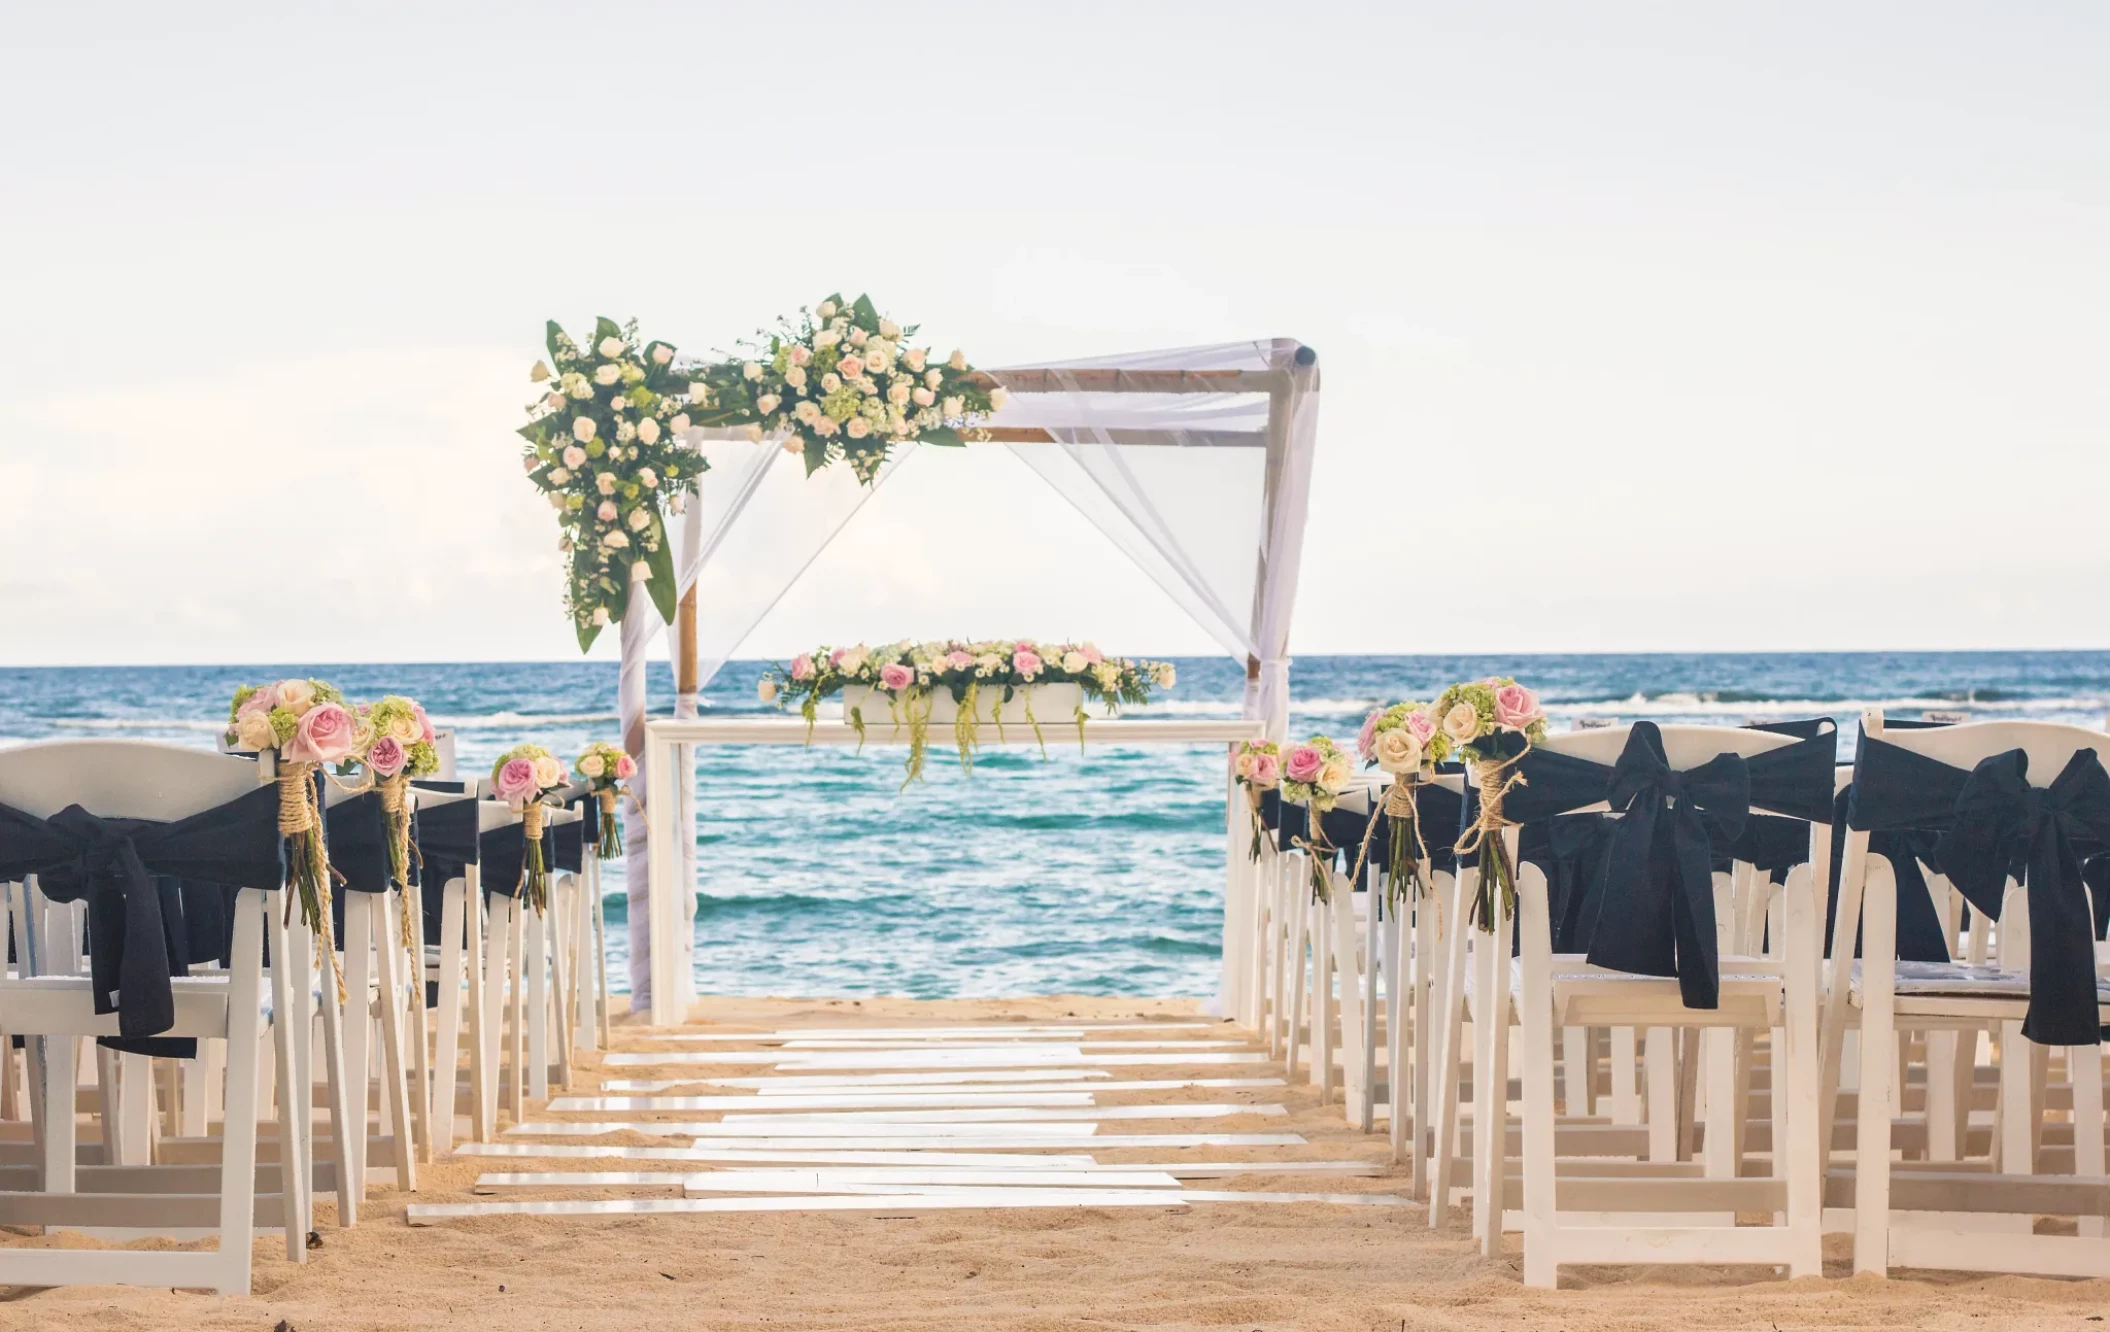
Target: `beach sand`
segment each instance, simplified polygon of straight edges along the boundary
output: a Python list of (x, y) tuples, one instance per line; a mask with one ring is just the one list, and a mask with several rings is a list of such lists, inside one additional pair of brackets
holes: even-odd
[[(401, 1219), (406, 1196), (381, 1187), (353, 1232), (322, 1226), (323, 1244), (302, 1267), (286, 1262), (278, 1236), (256, 1242), (255, 1294), (247, 1298), (111, 1287), (0, 1291), (0, 1329), (228, 1329), (269, 1332), (283, 1320), (296, 1332), (445, 1328), (498, 1332), (596, 1332), (600, 1329), (1013, 1329), (1040, 1332), (1117, 1328), (1389, 1331), (1396, 1329), (1688, 1332), (1719, 1328), (2086, 1329), (2110, 1317), (2110, 1283), (1911, 1274), (1887, 1282), (1848, 1277), (1844, 1241), (1829, 1242), (1831, 1278), (1788, 1282), (1757, 1269), (1586, 1269), (1565, 1273), (1559, 1292), (1524, 1290), (1515, 1236), (1497, 1261), (1479, 1258), (1460, 1213), (1432, 1232), (1421, 1209), (1282, 1204), (1031, 1211), (653, 1216), (609, 1219), (481, 1218), (412, 1229)], [(1193, 1018), (1193, 1002), (1050, 997), (1001, 1000), (710, 1000), (698, 1007), (698, 1020), (736, 1030), (791, 1025)], [(1237, 1116), (1207, 1126), (1222, 1132), (1295, 1131), (1311, 1139), (1308, 1148), (1194, 1148), (1189, 1159), (1390, 1159), (1386, 1139), (1353, 1132), (1306, 1087), (1207, 1092), (1207, 1099), (1283, 1102), (1290, 1119)], [(461, 1159), (424, 1170), (417, 1202), (475, 1201), (474, 1177), (490, 1169), (674, 1169), (679, 1163)], [(1275, 1175), (1189, 1183), (1192, 1188), (1402, 1192), (1402, 1178)], [(601, 1074), (591, 1058), (575, 1080), (575, 1094), (596, 1092)], [(1123, 1103), (1200, 1099), (1193, 1091), (1127, 1095)], [(1144, 1160), (1167, 1151), (1099, 1150), (1101, 1161)], [(509, 1189), (507, 1197), (622, 1196)], [(618, 1048), (641, 1048), (628, 1023), (618, 1025)], [(49, 1244), (12, 1234), (5, 1244)]]

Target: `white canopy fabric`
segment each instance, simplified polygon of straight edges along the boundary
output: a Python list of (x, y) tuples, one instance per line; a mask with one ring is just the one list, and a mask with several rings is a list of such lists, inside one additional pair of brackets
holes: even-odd
[[(1287, 730), (1288, 640), (1298, 576), (1316, 434), (1319, 376), (1313, 352), (1290, 338), (1128, 354), (987, 372), (1011, 394), (985, 431), (1043, 477), (1248, 669), (1243, 715), (1264, 720), (1277, 739)], [(900, 449), (870, 487), (859, 486), (846, 468), (829, 468), (811, 477), (775, 440), (693, 432), (712, 467), (684, 518), (675, 556), (679, 588), (698, 588), (698, 688), (709, 681), (858, 510), (918, 450)], [(621, 721), (626, 748), (642, 760), (646, 657), (659, 618), (639, 586), (622, 625)], [(625, 817), (633, 1012), (649, 1007), (651, 981), (645, 820), (632, 808)], [(718, 556), (737, 522), (743, 543), (765, 543), (770, 556), (735, 573)], [(692, 846), (684, 854), (694, 883)]]

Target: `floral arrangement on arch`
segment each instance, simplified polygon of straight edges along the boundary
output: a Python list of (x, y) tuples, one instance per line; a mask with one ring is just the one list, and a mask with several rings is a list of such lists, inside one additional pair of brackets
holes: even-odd
[[(942, 691), (956, 703), (955, 735), (963, 767), (969, 768), (984, 704), (1002, 704), (1022, 695), (1025, 721), (1044, 742), (1032, 703), (1034, 687), (1075, 684), (1081, 697), (1116, 713), (1121, 706), (1147, 704), (1154, 689), (1170, 689), (1178, 680), (1172, 663), (1109, 657), (1091, 643), (1046, 643), (1025, 639), (902, 641), (880, 646), (821, 647), (765, 672), (758, 684), (758, 697), (783, 709), (795, 705), (811, 726), (820, 701), (854, 688), (869, 690), (886, 701), (893, 721), (910, 728), (909, 782), (922, 777), (932, 703)], [(846, 706), (846, 718), (863, 738), (868, 720), (859, 703)], [(1080, 700), (1072, 715), (1081, 743), (1087, 714)]]
[(620, 784), (636, 774), (636, 761), (619, 746), (606, 742), (594, 742), (574, 762), (574, 770), (595, 795), (599, 821), (597, 839), (598, 857), (603, 860), (613, 859), (623, 853), (620, 821), (615, 813), (618, 796), (630, 793)]
[(1516, 762), (1546, 735), (1547, 719), (1536, 693), (1508, 677), (1492, 677), (1451, 686), (1434, 704), (1442, 733), (1470, 764), (1481, 800), (1475, 823), (1463, 831), (1456, 849), (1461, 856), (1479, 855), (1479, 887), (1474, 909), (1476, 924), (1490, 933), (1498, 927), (1497, 904), (1503, 913), (1515, 911), (1515, 872), (1501, 831), (1510, 825), (1501, 812), (1504, 795), (1522, 778), (1515, 770)]
[(302, 920), (320, 939), (331, 940), (330, 878), (315, 787), (316, 769), (356, 759), (370, 744), (373, 730), (347, 707), (342, 692), (324, 680), (291, 678), (260, 686), (242, 685), (234, 693), (223, 739), (229, 748), (269, 755), (275, 765), (279, 799), (279, 828), (286, 841), (289, 878), (299, 901)]
[(834, 293), (750, 347), (751, 357), (706, 367), (700, 372), (710, 388), (710, 405), (698, 424), (757, 424), (764, 431), (786, 435), (786, 448), (802, 454), (809, 475), (831, 462), (845, 459), (861, 482), (871, 483), (894, 444), (916, 440), (939, 445), (961, 445), (963, 433), (1005, 404), (1006, 392), (978, 376), (960, 350), (939, 361), (929, 348), (908, 345), (918, 329), (881, 316), (867, 294), (847, 303)]
[[(1388, 890), (1394, 903), (1410, 890), (1416, 897), (1430, 890), (1424, 869), (1428, 856), (1419, 828), (1415, 788), (1433, 777), (1433, 767), (1451, 757), (1452, 740), (1440, 727), (1436, 708), (1426, 703), (1404, 702), (1371, 711), (1358, 734), (1357, 751), (1366, 767), (1375, 767), (1393, 776), (1380, 810), (1391, 819), (1387, 862)], [(1366, 831), (1365, 848), (1371, 838)]]
[(1250, 817), (1251, 836), (1249, 859), (1258, 860), (1263, 846), (1264, 827), (1260, 814), (1263, 793), (1279, 786), (1283, 775), (1280, 747), (1274, 740), (1242, 741), (1234, 755), (1233, 770), (1237, 784), (1246, 791)]
[(605, 626), (624, 617), (633, 583), (645, 582), (657, 609), (669, 624), (675, 619), (676, 579), (663, 518), (667, 511), (679, 512), (707, 464), (695, 450), (679, 442), (710, 398), (709, 385), (676, 366), (674, 344), (656, 340), (640, 344), (635, 320), (621, 327), (600, 317), (589, 345), (581, 349), (555, 321), (547, 323), (546, 344), (551, 363), (537, 361), (529, 376), (540, 388), (520, 433), (529, 443), (523, 460), (529, 475), (558, 513), (560, 551), (569, 558), (565, 603), (583, 652)]
[(548, 797), (567, 786), (565, 765), (541, 745), (523, 744), (508, 750), (495, 761), (491, 772), (492, 794), (523, 815), (524, 851), (523, 892), (539, 916), (547, 908), (548, 872), (542, 844)]

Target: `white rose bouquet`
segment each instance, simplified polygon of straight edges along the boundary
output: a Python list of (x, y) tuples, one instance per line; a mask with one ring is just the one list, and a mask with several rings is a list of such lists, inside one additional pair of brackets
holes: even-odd
[(1308, 741), (1289, 747), (1282, 759), (1282, 790), (1285, 801), (1308, 807), (1306, 837), (1294, 840), (1308, 853), (1314, 894), (1320, 901), (1330, 899), (1332, 855), (1336, 849), (1327, 839), (1319, 815), (1331, 811), (1353, 778), (1351, 758), (1329, 737), (1315, 734)]
[(357, 760), (371, 741), (372, 728), (346, 705), (342, 692), (323, 680), (291, 678), (262, 686), (241, 685), (234, 693), (224, 739), (229, 749), (269, 754), (275, 766), (279, 797), (279, 827), (285, 839), (289, 879), (298, 897), (304, 922), (327, 943), (331, 934), (330, 875), (315, 784), (317, 769)]
[[(1434, 766), (1450, 757), (1452, 741), (1440, 728), (1435, 711), (1429, 704), (1408, 702), (1377, 710), (1368, 715), (1358, 738), (1358, 752), (1367, 766), (1375, 766), (1393, 777), (1380, 811), (1389, 818), (1388, 890), (1395, 904), (1410, 890), (1418, 897), (1430, 888), (1424, 869), (1428, 856), (1419, 828), (1415, 788), (1432, 779)], [(1364, 854), (1370, 839), (1366, 830)]]
[(1262, 850), (1264, 827), (1260, 814), (1263, 793), (1280, 785), (1282, 773), (1280, 747), (1275, 741), (1243, 741), (1234, 753), (1233, 768), (1236, 783), (1247, 792), (1251, 831), (1249, 859), (1257, 860)]
[(1516, 763), (1546, 735), (1546, 714), (1535, 693), (1507, 677), (1492, 677), (1450, 686), (1434, 705), (1440, 731), (1470, 764), (1479, 793), (1478, 817), (1462, 834), (1456, 849), (1461, 857), (1478, 854), (1479, 888), (1475, 903), (1475, 920), (1484, 931), (1497, 929), (1497, 897), (1504, 913), (1515, 910), (1515, 874), (1501, 830), (1512, 825), (1503, 817), (1502, 806), (1505, 793), (1522, 778), (1515, 771)]
[(574, 762), (574, 770), (594, 793), (598, 809), (598, 857), (603, 860), (613, 859), (623, 853), (620, 822), (616, 814), (617, 797), (631, 793), (620, 784), (636, 774), (635, 760), (619, 746), (605, 742), (594, 742)]
[(674, 345), (657, 340), (639, 345), (636, 321), (622, 327), (601, 317), (589, 346), (581, 350), (555, 321), (547, 323), (546, 344), (553, 365), (537, 361), (530, 374), (538, 396), (528, 406), (529, 422), (518, 431), (529, 443), (523, 459), (530, 479), (548, 496), (561, 527), (559, 546), (570, 562), (565, 599), (582, 652), (608, 623), (623, 618), (633, 582), (645, 581), (655, 604), (668, 624), (675, 620), (676, 582), (663, 514), (679, 510), (707, 463), (679, 440), (708, 402), (708, 387), (675, 364)]
[(870, 484), (894, 444), (914, 441), (953, 446), (1005, 401), (1005, 391), (974, 370), (959, 350), (941, 360), (928, 348), (908, 345), (918, 328), (881, 317), (867, 295), (847, 303), (836, 293), (746, 348), (748, 355), (701, 369), (710, 391), (710, 407), (698, 418), (698, 424), (751, 424), (788, 437), (787, 447), (802, 453), (809, 474), (834, 461), (846, 460), (859, 480)]

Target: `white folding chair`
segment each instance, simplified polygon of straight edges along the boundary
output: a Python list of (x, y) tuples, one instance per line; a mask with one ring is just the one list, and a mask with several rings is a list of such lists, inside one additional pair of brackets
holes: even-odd
[[(174, 977), (175, 1023), (164, 1035), (225, 1043), (225, 1131), (214, 1164), (80, 1165), (76, 1148), (75, 1070), (80, 1041), (119, 1033), (117, 1015), (96, 1016), (90, 976), (37, 967), (39, 945), (71, 953), (75, 936), (68, 935), (38, 934), (35, 885), (27, 881), (10, 892), (21, 959), (17, 974), (0, 983), (0, 1028), (28, 1037), (40, 1082), (41, 1165), (7, 1169), (9, 1185), (33, 1184), (0, 1193), (0, 1224), (216, 1237), (217, 1249), (202, 1251), (0, 1249), (0, 1284), (42, 1286), (92, 1282), (210, 1289), (246, 1295), (251, 1287), (252, 1237), (260, 1217), (285, 1229), (289, 1260), (305, 1262), (305, 1157), (298, 1134), (294, 1095), (280, 1096), (279, 1195), (258, 1196), (256, 1120), (261, 1045), (272, 1011), (282, 1012), (289, 986), (304, 989), (308, 979), (276, 964), (271, 998), (264, 991), (263, 939), (281, 893), (245, 887), (234, 894), (232, 964), (220, 974)], [(258, 790), (259, 767), (248, 760), (139, 741), (94, 740), (41, 743), (0, 751), (0, 803), (44, 819), (76, 803), (99, 817), (173, 822), (202, 813)], [(278, 1083), (287, 1092), (297, 1087), (288, 1033), (275, 1022)], [(119, 1127), (106, 1119), (103, 1130), (106, 1145)]]

